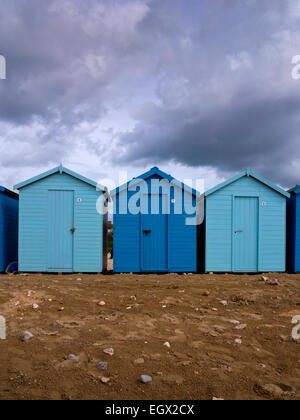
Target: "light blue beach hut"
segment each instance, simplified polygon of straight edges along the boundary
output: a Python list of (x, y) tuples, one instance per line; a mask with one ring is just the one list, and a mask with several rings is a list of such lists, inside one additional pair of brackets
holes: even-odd
[(4, 187), (0, 186), (0, 272), (4, 272), (7, 268), (10, 263), (17, 262), (18, 258), (18, 218), (19, 200), (19, 196), (13, 192), (9, 190)]
[(105, 211), (109, 197), (106, 188), (66, 168), (61, 166), (19, 184), (14, 187), (20, 191), (19, 232), (19, 270), (25, 272), (101, 272), (107, 268), (106, 246), (107, 242), (107, 215)]
[(286, 213), (287, 199), (291, 196), (287, 192), (248, 169), (240, 174), (212, 189), (205, 193), (205, 240), (206, 244), (205, 255), (205, 266), (206, 272), (284, 272), (286, 268)]

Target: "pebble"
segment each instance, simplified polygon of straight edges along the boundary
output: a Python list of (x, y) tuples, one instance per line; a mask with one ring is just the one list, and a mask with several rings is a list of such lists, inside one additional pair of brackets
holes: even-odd
[(274, 280), (270, 280), (269, 283), (271, 286), (278, 286), (279, 285), (279, 281), (276, 279), (272, 279)]
[(134, 363), (136, 365), (141, 365), (145, 363), (145, 360), (143, 358), (139, 358), (135, 360)]
[(242, 344), (242, 340), (237, 338), (236, 340), (235, 338), (235, 344), (241, 345)]
[(36, 310), (37, 309), (39, 308), (39, 305), (35, 304), (34, 305), (33, 303), (32, 308)]
[(110, 378), (104, 377), (102, 377), (101, 380), (102, 383), (105, 384), (109, 383), (110, 382)]
[(108, 368), (108, 364), (105, 362), (102, 362), (98, 363), (97, 367), (101, 370), (107, 370)]
[(231, 320), (230, 323), (232, 323), (234, 325), (238, 325), (241, 323), (239, 321), (235, 320)]
[(100, 306), (104, 306), (107, 304), (103, 301), (101, 301), (101, 303), (100, 301), (98, 305)]
[(234, 328), (237, 330), (243, 330), (247, 328), (247, 324), (240, 324), (242, 325), (238, 325)]
[(140, 379), (143, 384), (146, 384), (152, 382), (152, 380), (153, 380), (151, 376), (145, 375), (141, 375)]
[(32, 339), (33, 338), (33, 334), (27, 331), (25, 331), (22, 336), (22, 341), (25, 342), (26, 342)]
[(164, 345), (166, 347), (171, 348), (171, 346), (169, 342), (165, 342)]
[(224, 306), (228, 306), (228, 301), (224, 300), (223, 300), (219, 302), (221, 303), (220, 304)]
[(131, 296), (131, 298), (130, 298), (132, 301), (136, 301), (137, 300), (136, 296)]
[(67, 357), (71, 360), (78, 361), (79, 360), (78, 356), (74, 355), (75, 354), (71, 354)]
[(103, 349), (104, 354), (106, 354), (110, 356), (113, 356), (114, 354), (114, 349), (112, 348), (108, 348), (104, 350)]
[(60, 312), (63, 312), (65, 308), (64, 307), (61, 307), (61, 309), (60, 307), (58, 311)]
[(266, 369), (267, 366), (265, 364), (261, 364), (259, 365), (262, 369)]

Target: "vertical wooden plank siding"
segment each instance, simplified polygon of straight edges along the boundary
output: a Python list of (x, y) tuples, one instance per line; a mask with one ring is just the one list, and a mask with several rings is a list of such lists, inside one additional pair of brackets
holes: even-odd
[(286, 198), (282, 195), (254, 178), (246, 176), (242, 178), (206, 197), (205, 202), (206, 247), (205, 258), (206, 272), (236, 272), (233, 261), (233, 216), (234, 210), (233, 205), (235, 196), (246, 197), (257, 197), (259, 202), (258, 239), (258, 267), (256, 271), (262, 272), (266, 271), (283, 272), (286, 270)]
[(13, 262), (18, 261), (18, 221), (19, 201), (13, 197), (9, 196), (2, 192), (0, 192), (0, 272), (4, 272), (9, 264)]
[(299, 271), (300, 273), (300, 195), (298, 194), (296, 195), (295, 206), (295, 223), (294, 227), (295, 235), (295, 246), (294, 265), (294, 271), (298, 273)]
[(287, 251), (288, 271), (295, 273), (300, 272), (300, 197), (299, 190), (296, 190), (288, 201), (287, 210), (288, 208), (287, 217), (287, 224), (288, 222), (287, 230), (288, 236)]
[(102, 272), (103, 266), (104, 221), (103, 216), (98, 213), (96, 208), (97, 200), (103, 196), (102, 192), (96, 190), (93, 186), (89, 185), (84, 182), (65, 173), (61, 174), (57, 173), (26, 186), (20, 190), (19, 242), (19, 267), (20, 271), (37, 272), (46, 272), (57, 271), (57, 268), (49, 269), (49, 210), (49, 191), (70, 191), (74, 197), (74, 226), (76, 230), (73, 236), (73, 267), (59, 270), (65, 272)]
[[(190, 215), (184, 211), (180, 214), (175, 214), (175, 205), (174, 200), (184, 196), (183, 190), (178, 187), (171, 187), (170, 194), (167, 198), (167, 204), (170, 209), (170, 214), (151, 215), (131, 214), (122, 214), (122, 208), (128, 209), (128, 204), (133, 195), (138, 192), (127, 191), (127, 200), (124, 192), (118, 193), (114, 198), (114, 272), (121, 272), (197, 272), (197, 224), (186, 225), (186, 217), (196, 217), (196, 211)], [(149, 188), (152, 179), (161, 179), (160, 177), (153, 175), (146, 180)], [(153, 230), (152, 235), (146, 236), (142, 230)], [(196, 207), (196, 197), (192, 197), (190, 200), (193, 206)], [(153, 197), (149, 197), (149, 203), (153, 202)], [(151, 243), (156, 239), (155, 244)]]

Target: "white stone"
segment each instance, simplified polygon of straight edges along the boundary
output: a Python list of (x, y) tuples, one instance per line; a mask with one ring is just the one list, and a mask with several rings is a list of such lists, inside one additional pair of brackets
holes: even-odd
[(112, 348), (108, 348), (102, 351), (104, 352), (104, 353), (110, 356), (113, 356), (114, 354), (114, 349)]
[(26, 330), (23, 334), (22, 339), (23, 342), (26, 342), (32, 339), (33, 338), (33, 334), (27, 331)]

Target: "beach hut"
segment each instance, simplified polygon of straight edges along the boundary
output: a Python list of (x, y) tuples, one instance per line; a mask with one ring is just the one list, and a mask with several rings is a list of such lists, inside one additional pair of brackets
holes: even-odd
[(297, 273), (300, 272), (300, 186), (298, 185), (289, 191), (292, 197), (288, 200), (287, 211), (287, 267), (289, 272)]
[(107, 215), (104, 214), (108, 198), (106, 188), (60, 165), (56, 168), (15, 186), (20, 192), (19, 231), (19, 270), (25, 272), (101, 272), (106, 269), (107, 263), (106, 249), (107, 235)]
[(114, 203), (114, 272), (133, 272), (138, 273), (161, 272), (180, 272), (197, 272), (197, 197), (201, 195), (191, 188), (155, 167), (149, 171), (111, 192)]
[(206, 272), (284, 272), (286, 268), (286, 204), (290, 194), (248, 169), (240, 174), (205, 193), (205, 240), (206, 244), (205, 255), (205, 262)]
[(19, 196), (13, 192), (1, 186), (0, 187), (0, 272), (4, 272), (7, 268), (10, 263), (17, 262), (18, 256), (18, 218), (19, 200)]

